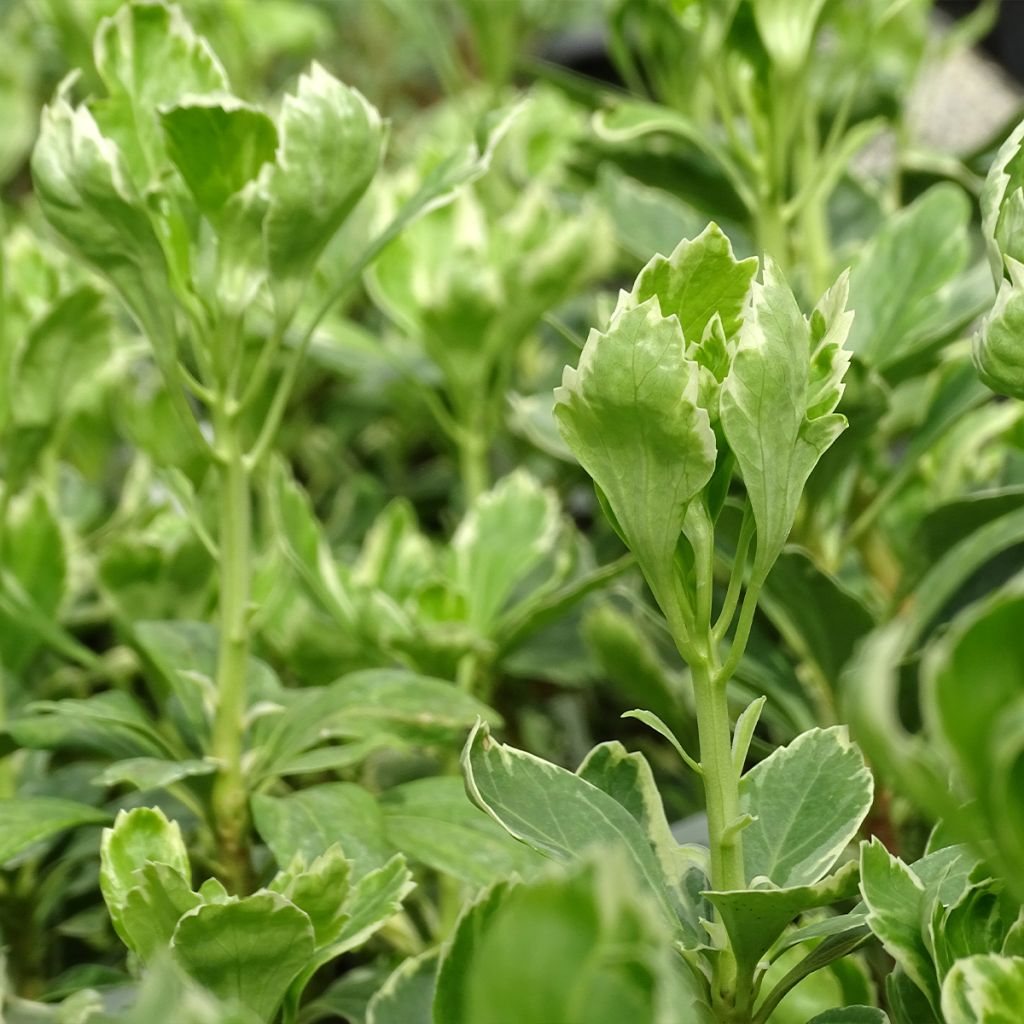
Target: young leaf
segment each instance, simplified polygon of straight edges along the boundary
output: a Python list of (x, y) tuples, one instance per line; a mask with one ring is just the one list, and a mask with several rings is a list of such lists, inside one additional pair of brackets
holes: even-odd
[(113, 827), (104, 830), (100, 853), (100, 888), (115, 928), (125, 943), (131, 947), (131, 937), (124, 922), (129, 893), (140, 883), (136, 873), (150, 863), (162, 864), (174, 869), (187, 884), (191, 877), (191, 868), (178, 823), (169, 821), (159, 808), (141, 807), (119, 813)]
[(199, 208), (208, 217), (215, 220), (229, 199), (255, 178), (264, 164), (273, 161), (277, 144), (277, 133), (273, 121), (263, 112), (230, 96), (187, 97), (175, 105), (160, 110), (160, 121), (166, 140), (168, 155), (183, 177)]
[(934, 966), (922, 935), (924, 885), (911, 868), (889, 853), (877, 838), (861, 847), (861, 891), (869, 911), (867, 923), (889, 953), (937, 1010), (939, 996)]
[(831, 1009), (817, 1015), (807, 1022), (807, 1024), (889, 1024), (889, 1018), (884, 1010), (874, 1007), (860, 1005)]
[(677, 318), (663, 316), (655, 297), (617, 315), (606, 333), (591, 332), (576, 369), (565, 368), (562, 384), (555, 392), (555, 413), (564, 439), (604, 495), (622, 535), (635, 554), (661, 603), (669, 600), (674, 558), (688, 504), (712, 478), (717, 450), (707, 411), (697, 405), (698, 366), (685, 357), (683, 335)]
[(456, 578), (466, 598), (470, 624), (485, 637), (517, 587), (552, 549), (559, 534), (560, 512), (555, 494), (543, 488), (525, 471), (519, 470), (500, 481), (494, 488), (474, 501), (452, 538)]
[(946, 1024), (1016, 1024), (1020, 1017), (1020, 1011), (1024, 1003), (1024, 958), (990, 954), (968, 957), (957, 962), (944, 980), (942, 992), (942, 1011)]
[(168, 948), (177, 925), (183, 915), (205, 901), (203, 897), (193, 891), (180, 872), (166, 864), (150, 861), (133, 873), (135, 886), (127, 891), (120, 912), (120, 925), (129, 948), (146, 963)]
[(60, 94), (43, 112), (39, 137), (31, 161), (34, 191), (46, 218), (79, 257), (116, 287), (152, 342), (161, 366), (169, 371), (175, 353), (174, 310), (164, 254), (142, 200), (130, 178), (125, 160), (116, 145), (102, 135), (92, 115), (84, 106), (74, 110)]
[(115, 138), (128, 160), (139, 186), (145, 188), (157, 177), (162, 155), (162, 142), (156, 113), (159, 106), (172, 103), (187, 93), (224, 92), (228, 87), (226, 74), (205, 40), (195, 34), (179, 7), (157, 2), (124, 3), (113, 17), (102, 20), (95, 36), (94, 57), (97, 70), (109, 96), (96, 105), (103, 129)]
[(873, 780), (858, 749), (851, 743), (844, 727), (806, 731), (786, 747), (780, 748), (749, 771), (740, 783), (741, 809), (755, 818), (742, 834), (747, 880), (766, 878), (780, 888), (813, 885), (827, 873), (856, 834), (873, 801)]
[(1003, 280), (994, 304), (973, 339), (973, 354), (975, 366), (983, 383), (997, 393), (1024, 400), (1024, 345), (1020, 344), (1024, 325), (1024, 287)]
[(279, 121), (280, 149), (268, 183), (269, 205), (264, 225), (267, 258), (277, 296), (279, 318), (286, 318), (292, 311), (307, 277), (325, 247), (369, 185), (377, 169), (382, 153), (384, 132), (378, 112), (356, 90), (342, 84), (315, 62), (308, 73), (300, 77), (295, 95), (286, 96)]
[(845, 311), (847, 281), (843, 277), (823, 298), (809, 323), (801, 314), (792, 293), (772, 261), (766, 261), (762, 283), (755, 283), (731, 369), (721, 392), (720, 412), (725, 435), (735, 456), (751, 503), (757, 530), (757, 547), (752, 573), (754, 585), (762, 583), (788, 537), (805, 483), (823, 453), (846, 427), (845, 417), (833, 412), (843, 392), (842, 378), (850, 357), (842, 348), (853, 315)]
[(297, 855), (286, 869), (278, 873), (269, 885), (270, 890), (282, 894), (308, 916), (313, 926), (317, 947), (336, 941), (349, 917), (343, 908), (349, 893), (350, 864), (339, 846), (333, 846), (307, 866), (301, 855)]
[(698, 237), (681, 241), (669, 257), (655, 255), (640, 272), (629, 297), (633, 306), (654, 297), (658, 299), (663, 316), (678, 318), (687, 347), (701, 343), (708, 326), (717, 313), (726, 338), (733, 338), (741, 323), (743, 308), (758, 265), (756, 257), (737, 261), (729, 240), (716, 223), (710, 223)]
[(313, 928), (306, 914), (277, 894), (264, 891), (245, 898), (200, 906), (182, 917), (173, 935), (172, 948), (176, 960), (196, 980), (221, 999), (234, 999), (251, 1010), (263, 1021), (271, 1021), (290, 984), (314, 955)]

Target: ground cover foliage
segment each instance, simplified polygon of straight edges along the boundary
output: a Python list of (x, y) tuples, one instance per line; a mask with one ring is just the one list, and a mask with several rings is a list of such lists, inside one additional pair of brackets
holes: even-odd
[[(918, 139), (907, 99), (922, 71), (983, 34), (995, 4), (940, 32), (923, 0), (573, 0), (189, 3), (26, 1), (0, 10), (3, 215), (0, 303), (0, 902), (2, 1018), (15, 1024), (150, 1024), (294, 1024), (1011, 1024), (1024, 1004), (1024, 459), (1024, 126), (1004, 125), (974, 153), (931, 152)], [(570, 69), (565, 54), (598, 25), (618, 85)]]

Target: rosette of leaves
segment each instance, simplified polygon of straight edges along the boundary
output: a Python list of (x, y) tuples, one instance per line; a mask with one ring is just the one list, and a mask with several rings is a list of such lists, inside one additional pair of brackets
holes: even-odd
[(440, 396), (430, 407), (458, 453), (465, 500), (469, 502), (489, 486), (489, 451), (506, 411), (504, 406), (523, 344), (544, 315), (570, 297), (604, 267), (607, 245), (603, 220), (592, 206), (579, 210), (563, 208), (557, 196), (539, 183), (525, 188), (508, 208), (499, 211), (476, 191), (464, 191), (454, 203), (424, 218), (386, 249), (374, 265), (369, 279), (374, 299), (397, 326), (419, 345), (440, 376)]

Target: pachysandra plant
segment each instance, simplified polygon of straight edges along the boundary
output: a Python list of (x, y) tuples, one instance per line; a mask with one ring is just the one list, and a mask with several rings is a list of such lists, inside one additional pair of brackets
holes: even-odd
[[(848, 357), (842, 346), (853, 317), (845, 310), (846, 280), (841, 278), (807, 318), (774, 264), (766, 260), (759, 281), (757, 260), (736, 260), (724, 234), (713, 225), (667, 257), (655, 256), (620, 300), (606, 331), (590, 333), (577, 368), (566, 370), (554, 410), (565, 441), (594, 480), (604, 510), (636, 558), (692, 676), (700, 747), (697, 756), (685, 750), (657, 717), (641, 709), (630, 713), (667, 737), (704, 783), (710, 848), (682, 847), (672, 838), (645, 759), (611, 743), (595, 748), (575, 774), (493, 741), (482, 726), (472, 734), (463, 756), (467, 787), (472, 799), (518, 838), (555, 859), (570, 862), (595, 844), (621, 845), (682, 956), (676, 969), (693, 1018), (735, 1022), (766, 1021), (781, 998), (804, 976), (865, 942), (866, 927), (841, 930), (769, 989), (761, 989), (772, 960), (790, 944), (783, 936), (800, 914), (848, 899), (857, 892), (857, 862), (838, 863), (871, 806), (873, 781), (843, 728), (809, 731), (745, 772), (748, 749), (764, 699), (753, 702), (732, 722), (727, 683), (741, 660), (760, 591), (789, 534), (806, 479), (846, 423), (836, 412)], [(724, 598), (715, 603), (716, 527), (734, 476), (744, 484), (742, 523)], [(582, 1020), (562, 1003), (545, 1007), (551, 1019)], [(449, 1022), (467, 1020), (468, 992)]]

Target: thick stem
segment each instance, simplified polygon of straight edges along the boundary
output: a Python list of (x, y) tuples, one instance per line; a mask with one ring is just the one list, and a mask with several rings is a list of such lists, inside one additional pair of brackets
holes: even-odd
[(489, 487), (489, 471), (487, 463), (487, 440), (478, 429), (473, 427), (464, 427), (459, 431), (458, 446), (459, 470), (465, 505), (469, 506)]
[(217, 448), (222, 460), (220, 466), (219, 574), (220, 578), (220, 631), (217, 670), (217, 706), (213, 729), (212, 754), (221, 764), (213, 786), (212, 801), (219, 851), (226, 882), (239, 894), (251, 889), (251, 865), (249, 860), (247, 793), (241, 765), (244, 723), (247, 701), (247, 666), (249, 651), (248, 611), (251, 501), (249, 476), (240, 442), (237, 419), (220, 408), (215, 418)]

